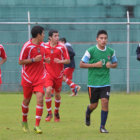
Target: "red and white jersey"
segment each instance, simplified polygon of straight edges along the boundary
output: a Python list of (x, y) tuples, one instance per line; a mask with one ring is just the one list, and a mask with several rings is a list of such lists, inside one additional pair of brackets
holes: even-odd
[(68, 51), (64, 44), (63, 44), (59, 42), (58, 43), (55, 47), (51, 47), (50, 44), (50, 42), (46, 42), (48, 43), (45, 43), (45, 54), (47, 59), (49, 56), (50, 60), (50, 63), (48, 64), (47, 62), (46, 65), (47, 74), (51, 75), (54, 78), (61, 78), (63, 75), (64, 68), (64, 64), (59, 64), (54, 62), (54, 58), (57, 58), (61, 60), (67, 59), (71, 59), (69, 57)]
[(30, 40), (24, 44), (21, 51), (20, 55), (19, 60), (30, 59), (31, 59), (37, 56), (38, 55), (42, 55), (42, 61), (30, 63), (31, 64), (22, 65), (22, 85), (26, 85), (31, 84), (34, 86), (34, 85), (42, 83), (46, 76), (46, 72), (44, 63), (43, 61), (45, 57), (45, 48), (44, 43), (40, 43), (40, 45), (36, 45), (32, 43), (32, 40)]
[[(0, 43), (0, 57), (3, 59), (7, 58), (7, 56), (5, 52), (4, 48)], [(0, 71), (0, 84), (2, 84), (1, 73), (1, 68)]]
[(5, 52), (4, 48), (0, 43), (0, 57), (4, 59), (8, 57), (7, 56)]

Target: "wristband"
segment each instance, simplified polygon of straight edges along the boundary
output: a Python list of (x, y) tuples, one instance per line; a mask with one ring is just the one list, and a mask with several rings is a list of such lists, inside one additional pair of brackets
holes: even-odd
[(36, 62), (35, 61), (32, 57), (32, 62)]

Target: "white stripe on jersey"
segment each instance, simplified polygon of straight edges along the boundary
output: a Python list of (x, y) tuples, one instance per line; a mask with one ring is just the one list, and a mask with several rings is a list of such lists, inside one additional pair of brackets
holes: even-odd
[(28, 55), (28, 59), (30, 59), (30, 54), (33, 48), (35, 48), (35, 46), (29, 46), (30, 50)]
[(25, 75), (22, 75), (25, 80), (29, 83), (33, 83), (30, 81), (25, 77), (23, 76)]
[(25, 43), (22, 48), (20, 55), (20, 60), (22, 60), (22, 58), (24, 51), (26, 48), (31, 42), (29, 41)]
[(67, 58), (69, 56), (66, 46), (64, 44), (64, 49), (65, 47)]

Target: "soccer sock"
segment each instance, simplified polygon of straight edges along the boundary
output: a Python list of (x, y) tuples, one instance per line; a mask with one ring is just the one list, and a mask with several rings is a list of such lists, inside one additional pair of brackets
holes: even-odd
[(24, 105), (24, 103), (22, 103), (22, 119), (23, 117), (22, 121), (25, 122), (27, 122), (27, 117), (29, 109), (28, 106)]
[(87, 106), (87, 111), (86, 112), (89, 116), (91, 114), (93, 110), (90, 110), (89, 106)]
[(70, 88), (71, 88), (72, 92), (76, 93), (74, 91), (74, 90), (76, 86), (76, 84), (71, 81), (71, 80), (67, 78), (65, 81)]
[(52, 101), (51, 97), (46, 97), (46, 107), (49, 114), (53, 114), (52, 113), (51, 105)]
[(56, 115), (59, 111), (59, 109), (61, 101), (60, 99), (58, 100), (59, 99), (55, 99), (55, 113)]
[(36, 121), (35, 126), (39, 126), (40, 122), (43, 112), (43, 105), (41, 106), (42, 105), (37, 105), (36, 108)]
[(105, 126), (108, 114), (108, 111), (103, 111), (102, 109), (101, 114), (101, 126), (99, 127), (104, 128)]

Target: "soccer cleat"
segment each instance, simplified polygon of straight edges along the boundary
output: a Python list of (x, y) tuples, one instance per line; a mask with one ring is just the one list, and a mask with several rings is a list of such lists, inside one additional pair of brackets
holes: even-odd
[(29, 131), (28, 124), (27, 122), (22, 122), (22, 127), (24, 132), (28, 132)]
[(100, 128), (100, 132), (103, 133), (110, 133), (104, 128)]
[(55, 117), (54, 120), (55, 122), (59, 122), (60, 120), (60, 118), (59, 113), (55, 113)]
[(74, 93), (73, 93), (69, 96), (77, 96), (79, 94), (77, 94), (80, 90), (81, 87), (80, 86), (76, 86), (74, 89)]
[(50, 120), (51, 122), (52, 116), (53, 118), (52, 114), (48, 114), (45, 119), (45, 121), (49, 122)]
[(85, 124), (88, 126), (90, 126), (90, 114), (86, 113), (88, 112), (86, 111)]
[(42, 131), (39, 126), (35, 126), (34, 129), (34, 130), (37, 134), (41, 134), (42, 132)]

